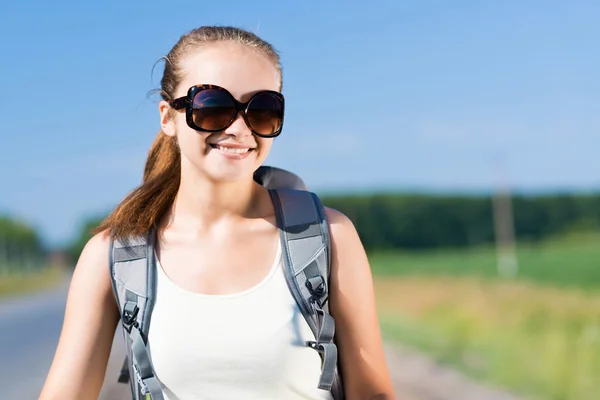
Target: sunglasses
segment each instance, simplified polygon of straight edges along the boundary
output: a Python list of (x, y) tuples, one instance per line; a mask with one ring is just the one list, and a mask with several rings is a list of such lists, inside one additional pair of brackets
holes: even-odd
[(257, 92), (245, 103), (238, 102), (228, 90), (215, 85), (203, 84), (190, 87), (187, 95), (170, 101), (169, 105), (176, 110), (181, 110), (185, 109), (187, 125), (194, 130), (206, 132), (218, 132), (227, 129), (235, 120), (240, 111), (246, 124), (253, 133), (258, 136), (268, 138), (276, 137), (281, 133), (284, 116), (284, 96), (279, 92), (267, 90)]

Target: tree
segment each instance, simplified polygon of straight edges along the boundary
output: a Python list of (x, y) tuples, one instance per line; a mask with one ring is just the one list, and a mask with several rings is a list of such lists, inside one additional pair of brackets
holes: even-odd
[(0, 273), (24, 272), (28, 270), (39, 268), (44, 265), (45, 257), (46, 253), (40, 237), (36, 230), (23, 222), (7, 216), (0, 216)]

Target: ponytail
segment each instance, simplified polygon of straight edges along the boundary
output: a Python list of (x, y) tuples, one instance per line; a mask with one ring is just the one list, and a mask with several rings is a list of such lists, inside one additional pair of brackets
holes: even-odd
[(94, 231), (95, 234), (109, 229), (111, 238), (120, 238), (130, 236), (137, 236), (145, 234), (151, 229), (172, 205), (180, 184), (181, 171), (180, 154), (175, 138), (168, 136), (160, 130), (150, 149), (144, 170), (143, 181), (141, 185), (132, 191)]

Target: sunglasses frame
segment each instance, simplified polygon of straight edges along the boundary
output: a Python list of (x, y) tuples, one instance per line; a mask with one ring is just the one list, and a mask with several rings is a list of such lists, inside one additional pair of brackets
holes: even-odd
[[(207, 84), (199, 84), (189, 88), (186, 96), (180, 97), (170, 101), (168, 103), (172, 108), (179, 111), (185, 109), (186, 113), (186, 121), (188, 126), (193, 129), (198, 131), (215, 133), (223, 131), (231, 126), (236, 119), (241, 111), (245, 123), (254, 135), (265, 138), (273, 138), (279, 136), (283, 128), (285, 105), (285, 101), (284, 97), (280, 92), (268, 90), (262, 90), (253, 94), (251, 98), (245, 103), (240, 102), (226, 89), (217, 85)], [(193, 99), (198, 93), (210, 89), (222, 91), (231, 98), (236, 111), (227, 125), (221, 129), (215, 130), (210, 130), (202, 128), (195, 124), (193, 120)], [(271, 134), (266, 135), (255, 131), (251, 126), (248, 120), (247, 115), (248, 107), (257, 96), (265, 94), (271, 95), (281, 101), (282, 107), (282, 116), (280, 125), (278, 130)]]

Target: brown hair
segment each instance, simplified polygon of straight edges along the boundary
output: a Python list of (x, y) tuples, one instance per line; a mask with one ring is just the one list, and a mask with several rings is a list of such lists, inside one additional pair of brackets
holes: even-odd
[[(145, 166), (142, 184), (131, 192), (94, 231), (98, 233), (108, 229), (112, 238), (143, 235), (151, 229), (171, 206), (179, 189), (181, 173), (180, 154), (176, 138), (165, 135), (161, 129), (151, 147)], [(163, 100), (172, 100), (184, 73), (181, 69), (181, 60), (194, 49), (218, 42), (231, 42), (241, 44), (257, 50), (271, 60), (279, 73), (281, 91), (281, 68), (279, 55), (271, 45), (254, 34), (236, 27), (205, 26), (193, 30), (182, 36), (165, 57), (165, 65), (161, 82), (160, 95)]]

